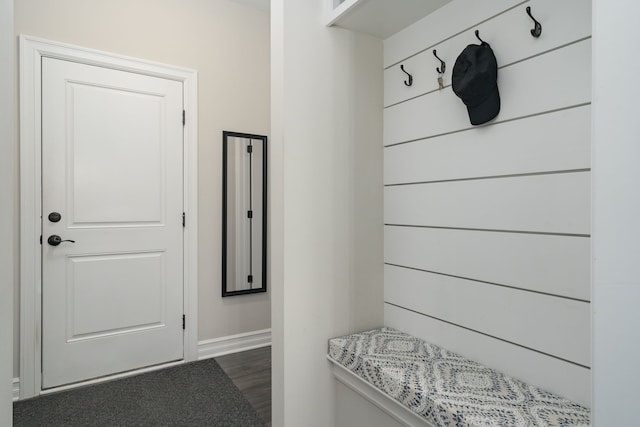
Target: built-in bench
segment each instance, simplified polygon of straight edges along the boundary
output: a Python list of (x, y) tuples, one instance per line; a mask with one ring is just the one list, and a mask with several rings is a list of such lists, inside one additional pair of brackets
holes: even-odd
[[(334, 363), (334, 373), (341, 383), (352, 389), (389, 415), (400, 425), (467, 426), (590, 426), (590, 409), (479, 364), (447, 350), (391, 328), (383, 328), (336, 338), (329, 340), (328, 359)], [(413, 414), (404, 416), (398, 412), (399, 405), (407, 409)], [(337, 420), (336, 425), (354, 425), (354, 421)], [(366, 389), (357, 383), (362, 380), (374, 388)], [(383, 402), (381, 395), (389, 398), (394, 402)]]

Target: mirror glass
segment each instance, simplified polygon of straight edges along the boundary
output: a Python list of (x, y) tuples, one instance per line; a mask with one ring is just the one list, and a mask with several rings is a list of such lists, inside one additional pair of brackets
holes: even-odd
[(223, 135), (223, 198), (222, 297), (266, 291), (266, 206), (267, 136), (225, 131)]

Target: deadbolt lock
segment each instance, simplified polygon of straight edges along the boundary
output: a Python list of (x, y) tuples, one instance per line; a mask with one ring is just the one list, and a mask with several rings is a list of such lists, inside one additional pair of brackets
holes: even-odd
[(56, 223), (60, 221), (61, 220), (61, 216), (60, 213), (56, 212), (51, 212), (48, 216), (49, 221), (52, 222)]

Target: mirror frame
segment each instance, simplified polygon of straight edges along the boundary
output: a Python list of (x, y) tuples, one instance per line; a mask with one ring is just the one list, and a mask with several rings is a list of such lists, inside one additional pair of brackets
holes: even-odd
[[(267, 136), (228, 131), (223, 131), (222, 190), (222, 297), (267, 292), (267, 156)], [(234, 137), (257, 140), (261, 140), (263, 144), (262, 167), (262, 230), (261, 241), (262, 255), (261, 259), (262, 267), (262, 282), (260, 287), (250, 289), (236, 290), (227, 290), (227, 224), (228, 220), (227, 215), (228, 187), (228, 147), (230, 137)]]

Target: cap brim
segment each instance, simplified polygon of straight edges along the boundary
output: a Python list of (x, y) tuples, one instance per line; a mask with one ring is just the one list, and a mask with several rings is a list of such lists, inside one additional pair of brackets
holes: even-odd
[(498, 89), (497, 88), (480, 104), (473, 106), (467, 106), (470, 121), (472, 125), (481, 125), (495, 118), (498, 114), (500, 110), (500, 99)]

